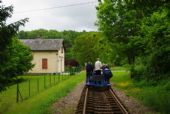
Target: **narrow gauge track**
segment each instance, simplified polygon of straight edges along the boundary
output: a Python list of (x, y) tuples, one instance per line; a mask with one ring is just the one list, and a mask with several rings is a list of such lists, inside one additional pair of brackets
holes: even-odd
[(119, 99), (111, 88), (107, 88), (103, 89), (99, 88), (95, 89), (97, 88), (84, 87), (83, 91), (82, 92), (81, 99), (80, 97), (79, 103), (77, 107), (76, 113), (74, 114), (129, 114), (129, 113), (122, 103), (121, 103)]

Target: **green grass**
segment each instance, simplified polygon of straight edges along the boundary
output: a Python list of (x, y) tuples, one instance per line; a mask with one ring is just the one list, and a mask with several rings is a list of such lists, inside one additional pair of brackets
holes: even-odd
[(130, 85), (132, 84), (132, 81), (129, 75), (131, 73), (127, 70), (122, 68), (117, 67), (119, 68), (115, 68), (111, 71), (113, 72), (113, 77), (111, 78), (111, 82), (114, 82), (114, 84), (117, 88), (121, 89), (125, 89)]
[[(163, 80), (156, 85), (152, 85), (148, 84), (148, 82), (143, 80), (143, 81), (136, 83), (138, 82), (134, 82), (134, 87), (129, 89), (129, 94), (137, 98), (138, 99), (144, 104), (148, 106), (153, 108), (153, 109), (162, 113), (163, 114), (169, 114), (170, 110), (169, 105), (170, 107), (170, 80), (168, 79), (167, 81)], [(136, 89), (137, 91), (134, 90)]]
[[(20, 91), (23, 98), (23, 99), (27, 99), (29, 98), (28, 85), (29, 85), (28, 80), (30, 80), (30, 97), (31, 97), (39, 93), (44, 90), (49, 88), (50, 86), (50, 76), (45, 76), (46, 88), (44, 88), (44, 76), (19, 76), (19, 78), (21, 78), (25, 80), (25, 81), (19, 84)], [(16, 85), (12, 85), (14, 86), (11, 86), (5, 91), (1, 93), (0, 94), (0, 113), (3, 113), (7, 111), (12, 105), (16, 103)], [(54, 76), (52, 77), (51, 78), (51, 85), (54, 85), (54, 77), (55, 79), (55, 84), (57, 84), (62, 81), (59, 80), (63, 79), (62, 80), (64, 79), (59, 76)], [(38, 93), (37, 84), (37, 80), (39, 80), (39, 91)], [(62, 76), (63, 78), (65, 76)]]
[[(43, 114), (53, 102), (60, 98), (64, 96), (69, 92), (80, 82), (84, 80), (84, 73), (83, 75), (82, 73), (77, 76), (72, 76), (66, 80), (61, 81), (63, 82), (58, 83), (54, 86), (50, 87), (50, 83), (47, 83), (48, 87), (48, 89), (42, 89), (38, 94), (34, 94), (36, 93), (37, 89), (37, 83), (36, 85), (37, 78), (43, 78), (41, 77), (23, 77), (27, 79), (29, 78), (31, 79), (31, 83), (33, 84), (32, 88), (35, 92), (32, 92), (33, 95), (29, 98), (24, 100), (24, 101), (17, 103), (16, 102), (16, 85), (14, 85), (8, 88), (9, 89), (5, 91), (0, 94), (0, 113), (7, 114)], [(24, 82), (22, 86), (22, 84), (19, 86), (24, 88), (25, 86), (28, 87), (28, 82)], [(28, 96), (28, 92), (23, 90), (22, 94), (26, 96)], [(42, 81), (39, 81), (40, 85), (44, 86)], [(28, 89), (26, 88), (25, 88), (26, 91)]]
[[(63, 80), (67, 79), (70, 76), (61, 76), (51, 75), (49, 76), (20, 76), (21, 79), (22, 77), (25, 81), (26, 79), (26, 81), (20, 84), (19, 83), (20, 91), (21, 93), (23, 98), (26, 99), (29, 97), (29, 91), (28, 93), (29, 87), (29, 79), (30, 81), (30, 96), (36, 95), (37, 93), (42, 91), (54, 85), (59, 83)], [(39, 86), (39, 90), (38, 87)], [(38, 84), (39, 82), (39, 85)]]
[(159, 112), (162, 114), (169, 114), (170, 110), (169, 105), (170, 107), (170, 79), (162, 80), (158, 83), (155, 85), (153, 85), (149, 82), (145, 80), (139, 81), (135, 81), (130, 78), (130, 73), (126, 70), (120, 70), (120, 68), (115, 68), (117, 69), (113, 69), (113, 76), (111, 80), (114, 84), (114, 88), (115, 87), (122, 90), (126, 92), (126, 94), (134, 97), (139, 100), (139, 101), (145, 105), (150, 107)]

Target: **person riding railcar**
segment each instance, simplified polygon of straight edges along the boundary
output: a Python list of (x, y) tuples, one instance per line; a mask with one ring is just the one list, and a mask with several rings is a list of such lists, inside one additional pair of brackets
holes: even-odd
[[(92, 70), (91, 65), (93, 64), (86, 64), (86, 74), (87, 72), (86, 80), (86, 84), (87, 86), (98, 87), (106, 87), (110, 86), (110, 85), (109, 81), (110, 77), (107, 73), (109, 69), (108, 66), (106, 70), (103, 66), (105, 65), (102, 66), (102, 64), (99, 60), (99, 58), (98, 58), (94, 65), (94, 69), (92, 73)], [(89, 67), (89, 71), (88, 69)]]
[(107, 65), (103, 65), (102, 69), (103, 75), (105, 79), (105, 82), (108, 84), (110, 84), (110, 79), (113, 75), (110, 69)]
[(88, 62), (86, 65), (86, 83), (89, 83), (90, 79), (91, 75), (92, 77), (94, 67), (93, 66), (91, 62)]
[(102, 64), (99, 58), (97, 58), (97, 61), (95, 63), (95, 71), (96, 75), (101, 75), (101, 72)]

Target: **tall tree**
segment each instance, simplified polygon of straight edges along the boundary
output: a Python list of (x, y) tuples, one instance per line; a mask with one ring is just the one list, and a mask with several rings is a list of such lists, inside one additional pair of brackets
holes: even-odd
[(13, 38), (12, 41), (7, 47), (6, 51), (5, 51), (8, 56), (8, 61), (6, 61), (3, 65), (3, 72), (0, 73), (7, 79), (5, 80), (11, 80), (16, 76), (21, 75), (29, 71), (33, 66), (33, 64), (31, 62), (33, 58), (33, 56), (30, 48), (26, 46), (17, 38)]
[(153, 79), (159, 79), (164, 76), (169, 74), (168, 70), (170, 61), (169, 58), (169, 39), (170, 33), (168, 32), (169, 28), (170, 6), (170, 1), (168, 0), (139, 0), (104, 0), (100, 2), (97, 8), (97, 13), (98, 19), (97, 23), (100, 30), (104, 33), (108, 40), (114, 44), (113, 46), (118, 46), (119, 54), (128, 57), (128, 63), (134, 65), (136, 57), (140, 58), (145, 67), (141, 72), (142, 73), (146, 72), (145, 76), (151, 77)]
[(81, 65), (85, 65), (83, 64), (89, 61), (94, 62), (97, 57), (99, 57), (99, 53), (97, 47), (96, 47), (100, 40), (100, 38), (95, 35), (97, 34), (93, 33), (87, 33), (82, 35), (81, 35), (76, 38), (74, 43), (75, 45), (73, 46), (73, 50), (75, 58), (76, 58)]
[(74, 45), (72, 50), (75, 58), (78, 60), (81, 65), (85, 65), (83, 64), (89, 61), (93, 62), (93, 64), (96, 60), (96, 58), (101, 58), (101, 61), (105, 63), (111, 63), (113, 60), (113, 56), (110, 54), (113, 52), (112, 48), (111, 48), (109, 43), (107, 43), (107, 42), (100, 33), (96, 32), (89, 32), (85, 33), (79, 36), (75, 39)]
[(5, 70), (4, 66), (8, 61), (10, 57), (9, 53), (5, 53), (7, 52), (7, 48), (10, 44), (12, 42), (12, 38), (15, 36), (19, 29), (19, 27), (24, 25), (28, 20), (27, 18), (10, 24), (6, 24), (6, 20), (12, 16), (13, 8), (14, 7), (10, 6), (7, 7), (1, 4), (3, 3), (0, 0), (0, 90), (7, 84), (3, 82), (5, 81), (3, 80), (8, 80), (8, 78), (2, 73), (6, 71)]
[(146, 73), (147, 78), (153, 79), (157, 79), (158, 80), (164, 78), (169, 77), (170, 71), (169, 72), (170, 64), (170, 25), (170, 21), (168, 16), (169, 10), (166, 9), (166, 8), (162, 8), (152, 14), (151, 15), (150, 17), (145, 18), (142, 22), (141, 31), (145, 40), (145, 54), (144, 52), (145, 57), (144, 61), (145, 61), (147, 68)]
[(138, 38), (139, 32), (140, 15), (136, 10), (132, 9), (128, 3), (124, 0), (105, 0), (102, 2), (100, 2), (97, 8), (98, 10), (98, 14), (97, 12), (98, 19), (97, 23), (99, 27), (99, 31), (100, 29), (106, 36), (110, 42), (117, 43), (120, 45), (118, 50), (121, 50), (123, 55), (128, 58), (129, 65), (130, 64), (134, 64), (135, 60), (135, 58), (138, 54), (136, 50), (139, 49), (138, 45), (135, 45), (134, 42), (132, 46), (131, 40), (135, 41), (134, 39)]

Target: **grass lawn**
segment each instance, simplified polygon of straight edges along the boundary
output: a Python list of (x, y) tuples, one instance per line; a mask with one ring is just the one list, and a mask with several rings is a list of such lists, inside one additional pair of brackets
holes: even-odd
[[(28, 93), (28, 81), (26, 81), (20, 84), (20, 88), (22, 96), (26, 99), (21, 102), (17, 103), (16, 102), (16, 85), (11, 86), (5, 91), (1, 93), (0, 94), (0, 114), (43, 114), (53, 102), (62, 97), (67, 95), (76, 85), (84, 80), (84, 73), (81, 73), (75, 76), (70, 76), (69, 79), (66, 75), (67, 79), (64, 79), (64, 77), (65, 76), (58, 78), (55, 79), (56, 83), (53, 87), (52, 85), (54, 84), (54, 77), (48, 78), (50, 77), (45, 77), (46, 78), (45, 80), (49, 80), (50, 81), (46, 81), (46, 89), (44, 89), (44, 81), (44, 77), (42, 76), (27, 76), (23, 78), (28, 79), (30, 79), (31, 91), (31, 95), (28, 99), (29, 94)], [(37, 80), (39, 80), (39, 93), (36, 92), (38, 92), (37, 87)], [(63, 80), (59, 82), (58, 80)]]
[(150, 83), (145, 80), (139, 81), (135, 81), (130, 78), (130, 72), (127, 70), (123, 69), (119, 67), (120, 68), (117, 68), (113, 69), (113, 78), (112, 76), (111, 82), (113, 82), (115, 87), (122, 90), (126, 92), (126, 94), (134, 97), (139, 100), (139, 101), (145, 105), (150, 107), (159, 112), (162, 114), (169, 114), (170, 110), (169, 105), (170, 107), (170, 79), (160, 81), (160, 82), (155, 85), (151, 85)]

